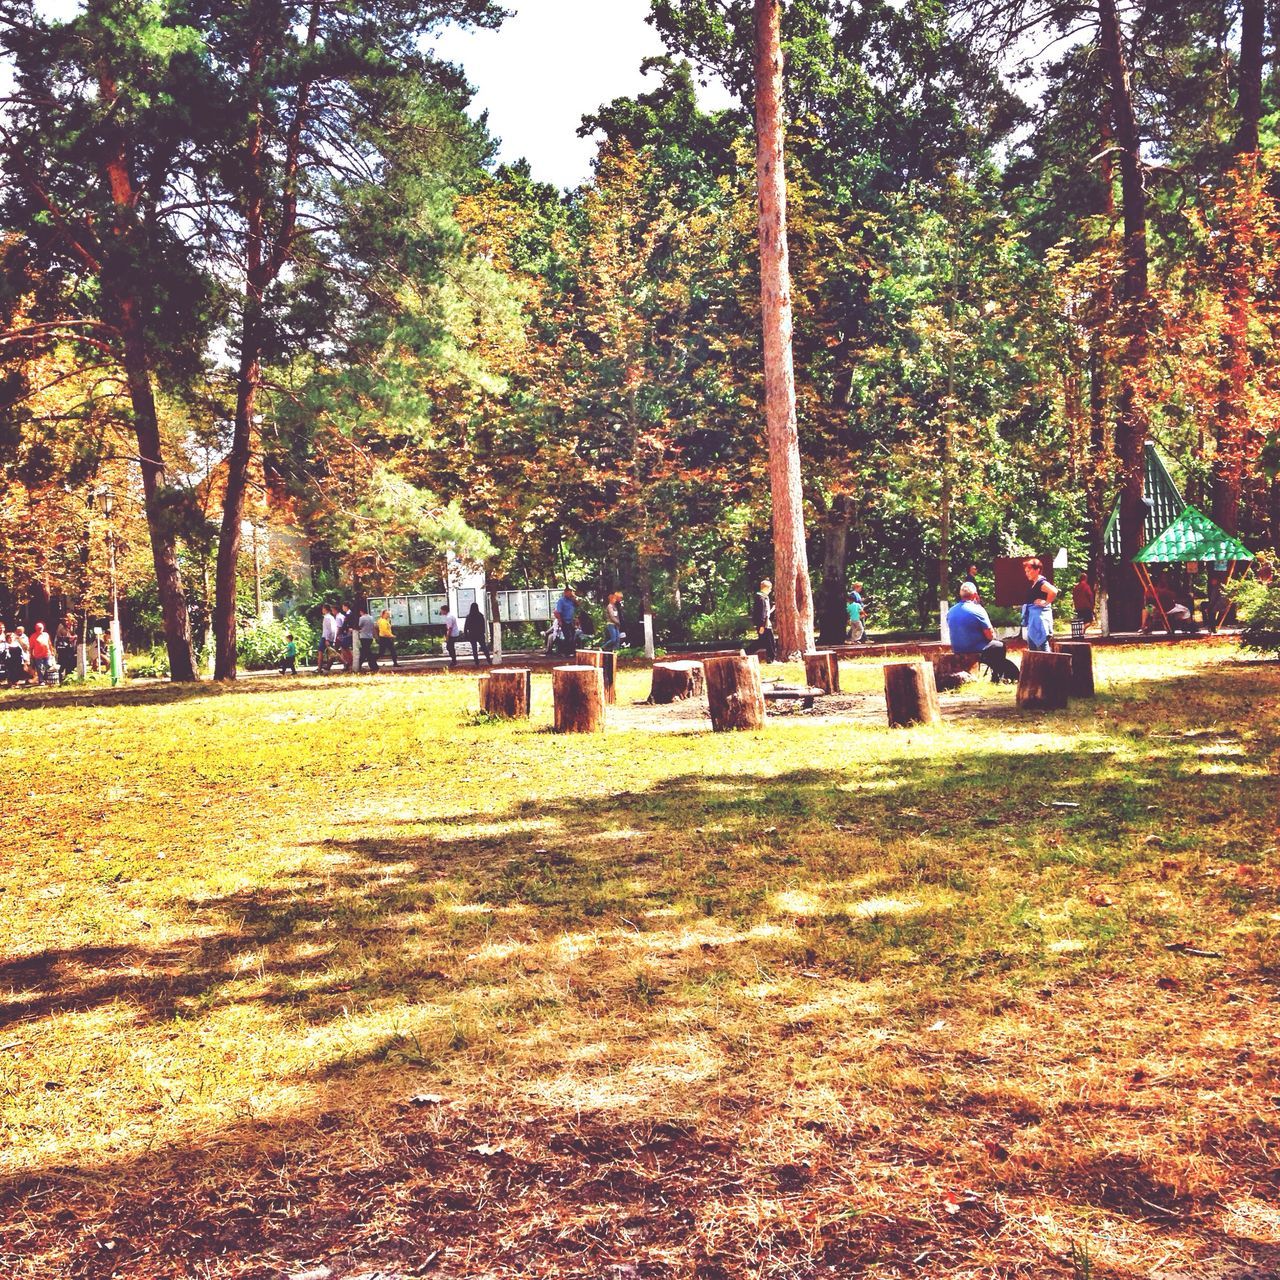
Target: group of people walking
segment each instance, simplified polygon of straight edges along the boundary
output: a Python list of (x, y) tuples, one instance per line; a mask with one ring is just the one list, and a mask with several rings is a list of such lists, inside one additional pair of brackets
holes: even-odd
[[(378, 658), (390, 658), (393, 667), (399, 667), (398, 655), (389, 610), (384, 609), (376, 620), (366, 608), (358, 611), (347, 605), (326, 605), (322, 607), (321, 630), (317, 648), (316, 663), (319, 674), (327, 674), (336, 663), (347, 671), (360, 671), (367, 665), (371, 672), (378, 672)], [(287, 636), (281, 671), (296, 674), (297, 647), (291, 634)]]

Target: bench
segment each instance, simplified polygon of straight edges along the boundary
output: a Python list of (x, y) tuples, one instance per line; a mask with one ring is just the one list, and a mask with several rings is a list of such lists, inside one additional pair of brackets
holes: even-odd
[(818, 687), (776, 684), (763, 687), (763, 696), (766, 702), (800, 702), (804, 710), (812, 710), (815, 699), (827, 696), (827, 692)]

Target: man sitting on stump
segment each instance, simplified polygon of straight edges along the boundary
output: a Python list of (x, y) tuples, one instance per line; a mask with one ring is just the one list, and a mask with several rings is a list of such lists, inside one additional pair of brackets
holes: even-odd
[(985, 609), (977, 601), (977, 587), (967, 580), (960, 586), (960, 601), (948, 611), (947, 621), (952, 649), (956, 654), (975, 655), (979, 662), (991, 671), (993, 683), (1007, 681), (1018, 682), (1020, 669), (1006, 656), (1005, 644), (995, 638), (992, 623)]

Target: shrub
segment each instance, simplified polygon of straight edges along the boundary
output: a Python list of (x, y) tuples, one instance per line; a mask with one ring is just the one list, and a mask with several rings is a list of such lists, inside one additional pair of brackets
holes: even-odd
[(1271, 586), (1254, 581), (1246, 581), (1231, 593), (1236, 602), (1238, 615), (1245, 623), (1241, 639), (1242, 646), (1253, 651), (1280, 654), (1280, 587)]
[(126, 657), (126, 674), (135, 678), (152, 678), (161, 679), (168, 678), (170, 674), (168, 655), (165, 645), (161, 644), (152, 646), (147, 652)]
[(292, 634), (298, 647), (299, 660), (305, 661), (308, 654), (315, 652), (318, 636), (316, 629), (306, 617), (300, 614), (292, 614), (282, 620), (260, 626), (241, 628), (238, 635), (237, 654), (239, 664), (248, 669), (268, 669), (279, 664), (283, 657), (287, 634)]

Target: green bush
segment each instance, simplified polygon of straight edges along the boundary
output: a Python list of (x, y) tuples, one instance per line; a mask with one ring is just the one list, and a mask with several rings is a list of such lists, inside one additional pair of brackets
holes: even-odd
[(167, 679), (170, 673), (168, 654), (165, 645), (159, 644), (151, 647), (147, 652), (126, 657), (125, 669), (127, 675), (136, 678), (144, 678)]
[(319, 633), (311, 622), (302, 614), (292, 614), (282, 620), (255, 627), (242, 627), (238, 635), (237, 654), (239, 665), (251, 670), (267, 669), (279, 666), (284, 654), (287, 634), (291, 633), (298, 647), (299, 663), (305, 663), (316, 648)]
[(1238, 616), (1245, 624), (1241, 639), (1242, 646), (1253, 651), (1280, 654), (1280, 587), (1247, 580), (1230, 593), (1236, 603)]

